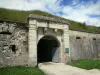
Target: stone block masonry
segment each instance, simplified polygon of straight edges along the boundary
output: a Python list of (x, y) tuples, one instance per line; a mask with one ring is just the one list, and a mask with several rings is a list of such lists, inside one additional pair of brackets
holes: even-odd
[(24, 65), (28, 64), (28, 39), (27, 41), (28, 37), (28, 30), (25, 26), (25, 25), (18, 24), (16, 23), (7, 22), (3, 22), (1, 23), (0, 24), (0, 67), (8, 66), (9, 65), (13, 65), (11, 66), (16, 65)]
[(100, 34), (86, 33), (86, 32), (72, 31), (71, 30), (69, 31), (70, 35), (69, 33), (70, 44), (71, 58), (72, 60), (87, 59), (94, 58), (99, 59), (100, 57)]
[[(50, 62), (63, 63), (67, 63), (71, 61), (72, 60), (84, 59), (91, 58), (100, 58), (100, 34), (86, 33), (85, 32), (73, 31), (69, 30), (68, 27), (69, 23), (63, 20), (61, 20), (49, 17), (34, 15), (31, 14), (28, 18), (28, 24), (24, 23), (4, 21), (0, 21), (0, 67), (10, 66), (21, 65), (35, 66), (42, 61)], [(39, 62), (40, 58), (42, 60)], [(42, 59), (41, 56), (44, 56)], [(42, 43), (41, 41), (42, 39)], [(43, 52), (44, 50), (44, 54)], [(43, 54), (45, 55), (42, 55)]]

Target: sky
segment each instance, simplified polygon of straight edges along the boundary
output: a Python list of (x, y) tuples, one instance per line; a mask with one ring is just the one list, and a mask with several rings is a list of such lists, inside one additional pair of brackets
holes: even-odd
[(87, 25), (100, 26), (100, 0), (0, 0), (0, 7), (3, 8), (15, 9), (22, 10), (40, 10), (48, 12), (58, 16), (64, 17), (64, 18), (76, 21), (83, 23), (86, 23)]

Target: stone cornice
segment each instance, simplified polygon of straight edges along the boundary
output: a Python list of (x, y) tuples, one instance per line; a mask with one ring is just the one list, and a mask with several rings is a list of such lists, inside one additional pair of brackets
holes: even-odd
[(69, 22), (68, 21), (57, 18), (51, 17), (42, 16), (33, 14), (30, 14), (28, 18), (29, 19), (30, 19), (43, 20), (41, 21), (45, 20), (44, 21), (56, 22), (65, 24), (69, 24)]

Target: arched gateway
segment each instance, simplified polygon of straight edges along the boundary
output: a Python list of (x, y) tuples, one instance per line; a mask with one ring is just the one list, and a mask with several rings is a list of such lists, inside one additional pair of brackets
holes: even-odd
[(34, 66), (38, 64), (38, 63), (45, 62), (54, 62), (65, 63), (69, 61), (70, 54), (69, 47), (69, 35), (68, 26), (68, 22), (62, 20), (58, 20), (54, 18), (47, 17), (34, 15), (30, 15), (28, 19), (29, 23), (29, 35), (28, 33), (29, 38), (28, 36), (29, 42), (28, 40), (29, 46), (29, 65)]
[(46, 35), (40, 39), (37, 45), (37, 53), (38, 63), (43, 62), (51, 62), (51, 61), (55, 62), (59, 62), (59, 58), (60, 48), (60, 44), (59, 40), (55, 37), (51, 35)]

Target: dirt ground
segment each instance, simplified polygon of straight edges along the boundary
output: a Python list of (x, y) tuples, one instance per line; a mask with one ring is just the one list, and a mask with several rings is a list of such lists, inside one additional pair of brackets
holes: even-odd
[(100, 75), (100, 70), (96, 69), (88, 70), (82, 69), (68, 65), (67, 65), (60, 63), (55, 63), (49, 62), (47, 63), (41, 63), (39, 64), (39, 68), (43, 71), (48, 75)]

